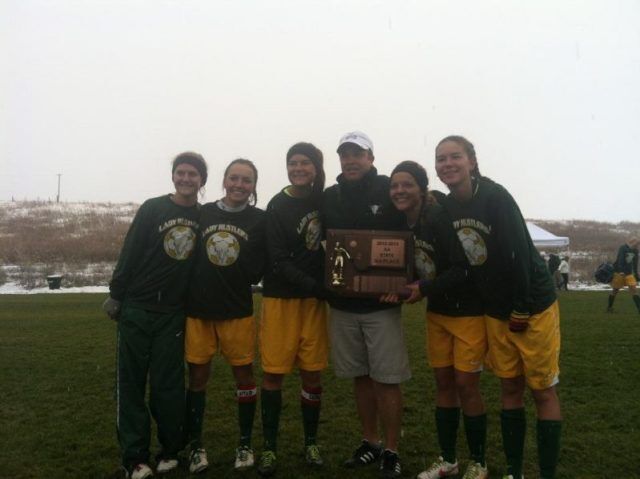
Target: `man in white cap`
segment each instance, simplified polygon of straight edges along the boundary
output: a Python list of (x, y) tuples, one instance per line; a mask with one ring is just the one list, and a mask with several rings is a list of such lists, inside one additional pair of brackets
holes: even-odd
[[(379, 462), (382, 478), (393, 478), (402, 476), (398, 452), (402, 413), (402, 396), (400, 384), (411, 377), (401, 321), (401, 309), (397, 304), (381, 303), (376, 299), (333, 297), (328, 300), (331, 308), (330, 335), (332, 360), (336, 376), (353, 379), (357, 411), (361, 421), (363, 437), (362, 443), (345, 463), (345, 467), (357, 467)], [(378, 174), (374, 165), (373, 143), (367, 135), (359, 131), (346, 133), (340, 140), (338, 148), (342, 172), (337, 178), (337, 183), (324, 192), (322, 208), (324, 229), (402, 230), (405, 223), (403, 215), (396, 210), (389, 199), (389, 177)], [(383, 425), (385, 442), (383, 447), (378, 430), (378, 419)]]

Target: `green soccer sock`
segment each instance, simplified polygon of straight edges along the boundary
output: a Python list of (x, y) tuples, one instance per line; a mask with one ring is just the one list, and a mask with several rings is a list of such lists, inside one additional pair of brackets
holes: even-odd
[(456, 445), (457, 433), (460, 417), (460, 407), (449, 408), (441, 407), (436, 407), (435, 416), (437, 431), (439, 443), (444, 460), (453, 464), (456, 460)]
[(523, 454), (526, 429), (526, 417), (524, 408), (516, 408), (518, 409), (501, 410), (501, 424), (503, 444), (507, 465), (507, 474), (511, 474), (515, 478), (521, 477), (522, 473)]
[(471, 416), (463, 415), (466, 436), (471, 458), (475, 462), (485, 466), (485, 448), (486, 442), (487, 420), (486, 414), (482, 414), (477, 416)]
[(637, 294), (636, 294), (632, 296), (634, 302), (639, 312), (640, 312), (640, 296)]
[(303, 387), (301, 391), (301, 408), (304, 432), (304, 440), (305, 446), (313, 445), (316, 444), (316, 440), (320, 413), (322, 389), (321, 387), (307, 388)]
[(250, 447), (257, 399), (257, 390), (255, 385), (241, 385), (237, 387), (236, 394), (238, 403), (238, 421), (240, 432), (240, 436), (239, 445)]
[(561, 431), (561, 421), (555, 420), (537, 420), (537, 440), (539, 460), (540, 476), (541, 479), (553, 479), (555, 476), (555, 471), (559, 455)]
[(201, 447), (202, 428), (206, 399), (206, 391), (195, 391), (187, 390), (186, 395), (186, 407), (185, 430), (185, 445), (190, 445), (191, 448), (196, 448)]
[(277, 448), (277, 439), (282, 401), (282, 394), (281, 390), (269, 390), (261, 389), (261, 409), (263, 428), (264, 450), (270, 450), (275, 452)]
[(609, 295), (608, 298), (608, 309), (611, 309), (613, 306), (615, 298), (615, 295)]

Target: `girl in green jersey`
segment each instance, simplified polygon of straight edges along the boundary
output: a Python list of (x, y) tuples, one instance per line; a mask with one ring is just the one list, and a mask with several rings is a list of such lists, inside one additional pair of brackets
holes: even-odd
[[(127, 234), (110, 285), (110, 296), (102, 306), (108, 315), (118, 322), (117, 355), (117, 432), (122, 454), (122, 463), (127, 478), (143, 479), (154, 475), (149, 465), (150, 453), (150, 409), (158, 427), (158, 438), (162, 449), (157, 458), (157, 472), (164, 473), (176, 468), (178, 464), (177, 455), (182, 446), (184, 395), (184, 333), (185, 316), (184, 305), (198, 232), (199, 212), (197, 201), (198, 192), (207, 181), (207, 165), (200, 154), (188, 152), (179, 155), (173, 160), (172, 177), (176, 192), (145, 201), (139, 209)], [(150, 388), (149, 409), (145, 403), (145, 391), (148, 379)]]
[(501, 420), (503, 440), (507, 463), (507, 478), (519, 479), (522, 475), (522, 462), (526, 424), (524, 405), (525, 385), (531, 390), (537, 412), (537, 431), (540, 477), (546, 479), (554, 477), (558, 457), (561, 425), (560, 403), (556, 391), (559, 372), (558, 362), (560, 345), (559, 314), (554, 285), (543, 260), (534, 246), (519, 208), (509, 193), (500, 185), (480, 175), (475, 150), (471, 142), (461, 136), (449, 136), (440, 141), (436, 149), (435, 165), (438, 176), (451, 193), (443, 200), (469, 261), (472, 276), (484, 305), (488, 343), (488, 365), (501, 380)]
[(471, 460), (462, 479), (484, 479), (489, 476), (485, 461), (486, 415), (479, 382), (487, 347), (485, 325), (482, 305), (467, 277), (468, 265), (448, 215), (428, 192), (428, 178), (425, 169), (416, 162), (405, 161), (395, 166), (390, 179), (390, 197), (396, 208), (405, 214), (408, 226), (415, 234), (415, 266), (419, 282), (408, 286), (411, 291), (409, 302), (427, 295), (427, 348), (429, 362), (433, 369), (436, 384), (435, 419), (441, 454), (427, 469), (418, 475), (418, 479), (435, 479), (458, 475), (459, 467), (456, 451), (456, 442), (461, 408)]
[(212, 357), (218, 350), (230, 364), (235, 380), (240, 436), (236, 450), (235, 469), (240, 470), (253, 467), (254, 459), (251, 441), (257, 396), (257, 390), (253, 372), (256, 337), (251, 286), (261, 281), (266, 256), (265, 237), (265, 212), (255, 207), (258, 173), (253, 163), (245, 159), (236, 159), (225, 169), (223, 184), (225, 195), (222, 199), (202, 206), (200, 218), (200, 240), (196, 253), (196, 262), (189, 289), (185, 333), (185, 356), (189, 369), (189, 384), (186, 396), (186, 439), (189, 445), (189, 468), (192, 473), (202, 472), (210, 466), (202, 440), (202, 429)]

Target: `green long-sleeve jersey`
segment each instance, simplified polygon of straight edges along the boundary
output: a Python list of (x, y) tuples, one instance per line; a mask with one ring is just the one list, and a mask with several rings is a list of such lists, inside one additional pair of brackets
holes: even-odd
[(125, 301), (132, 306), (153, 311), (166, 312), (178, 310), (183, 307), (193, 260), (198, 228), (199, 209), (197, 205), (188, 207), (175, 204), (169, 194), (144, 201), (139, 209), (128, 231), (110, 283), (110, 296), (117, 300)]
[(524, 219), (515, 201), (504, 187), (483, 176), (473, 184), (473, 197), (467, 202), (459, 202), (451, 194), (446, 197), (444, 204), (450, 215), (455, 229), (471, 266), (472, 276), (484, 304), (486, 314), (499, 319), (508, 319), (512, 312), (526, 315), (541, 312), (551, 305), (556, 299), (554, 284), (543, 260), (533, 244)]
[(253, 306), (251, 285), (259, 283), (263, 274), (266, 257), (265, 234), (265, 212), (249, 205), (239, 212), (224, 211), (215, 203), (207, 203), (201, 207), (200, 226), (200, 240), (197, 247), (196, 260), (190, 284), (187, 305), (187, 314), (192, 317), (209, 320), (223, 320), (247, 317), (253, 314)]
[(630, 247), (628, 244), (624, 244), (619, 248), (616, 260), (614, 266), (614, 271), (626, 275), (633, 275), (638, 280), (638, 249)]
[(471, 278), (470, 270), (467, 259), (458, 239), (450, 218), (443, 207), (438, 203), (428, 205), (422, 210), (418, 221), (413, 228), (415, 243), (415, 264), (421, 292), (427, 299), (427, 310), (439, 314), (451, 316), (482, 316), (484, 311), (482, 303)]
[(317, 201), (310, 197), (300, 198), (293, 197), (287, 193), (285, 188), (271, 199), (266, 209), (267, 217), (266, 229), (267, 233), (268, 264), (263, 283), (263, 296), (281, 298), (305, 298), (314, 296), (314, 292), (323, 281), (324, 252), (320, 244), (322, 229)]

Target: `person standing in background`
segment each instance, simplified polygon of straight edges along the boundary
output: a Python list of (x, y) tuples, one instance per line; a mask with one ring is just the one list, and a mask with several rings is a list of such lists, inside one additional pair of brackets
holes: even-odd
[(614, 275), (611, 283), (612, 291), (609, 296), (608, 301), (607, 312), (613, 312), (613, 305), (618, 291), (626, 285), (639, 312), (640, 312), (640, 297), (637, 292), (636, 286), (639, 279), (638, 274), (638, 250), (639, 238), (632, 238), (619, 248), (616, 260), (614, 264)]
[(564, 287), (565, 291), (568, 291), (568, 286), (570, 269), (569, 262), (569, 256), (564, 256), (558, 268), (559, 273), (560, 273), (562, 278), (562, 282), (560, 285), (559, 289), (562, 289)]
[(560, 272), (558, 271), (561, 261), (559, 256), (553, 253), (551, 253), (548, 260), (547, 265), (549, 271), (553, 280), (554, 284), (557, 289), (560, 289), (562, 278)]

